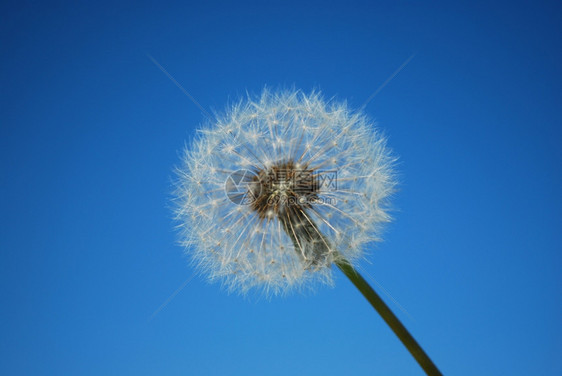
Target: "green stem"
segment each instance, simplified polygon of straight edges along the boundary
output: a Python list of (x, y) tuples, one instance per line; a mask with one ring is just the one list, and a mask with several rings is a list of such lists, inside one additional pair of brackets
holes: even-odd
[(441, 373), (428, 356), (416, 341), (380, 297), (358, 272), (347, 261), (343, 260), (335, 263), (340, 269), (352, 282), (375, 309), (398, 337), (425, 372), (428, 375), (442, 375)]

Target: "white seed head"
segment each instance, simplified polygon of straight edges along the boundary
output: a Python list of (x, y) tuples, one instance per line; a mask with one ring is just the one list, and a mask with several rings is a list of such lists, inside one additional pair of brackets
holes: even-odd
[(177, 169), (176, 214), (184, 246), (199, 270), (209, 276), (212, 281), (220, 281), (231, 291), (245, 293), (253, 289), (261, 290), (268, 295), (282, 294), (296, 288), (311, 287), (316, 281), (332, 284), (331, 264), (337, 259), (344, 258), (353, 264), (361, 257), (366, 243), (379, 239), (380, 225), (389, 220), (387, 201), (396, 186), (392, 169), (394, 160), (385, 141), (363, 114), (350, 111), (345, 103), (325, 102), (317, 92), (307, 95), (299, 91), (271, 92), (265, 89), (259, 98), (249, 97), (233, 106), (213, 123), (203, 127), (185, 150), (181, 166)]

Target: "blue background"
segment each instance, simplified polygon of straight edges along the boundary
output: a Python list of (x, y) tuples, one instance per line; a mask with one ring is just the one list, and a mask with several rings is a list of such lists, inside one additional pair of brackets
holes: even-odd
[(389, 144), (399, 156), (400, 189), (394, 200), (394, 222), (386, 228), (385, 241), (373, 246), (364, 268), (405, 310), (385, 298), (444, 373), (453, 375), (553, 375), (562, 373), (561, 228), (561, 138), (560, 6), (554, 2), (458, 3), (386, 2), (306, 3), (280, 1), (230, 4), (209, 2), (163, 4), (139, 2), (100, 3), (16, 2), (1, 5), (0, 140), (0, 373), (4, 375), (347, 375), (417, 375), (423, 373), (408, 352), (350, 283), (338, 272), (335, 288), (320, 288), (315, 294), (271, 299), (232, 296), (197, 276), (160, 311), (159, 307), (194, 273), (176, 242), (170, 206), (172, 172), (184, 144), (206, 117), (146, 55), (152, 55), (207, 110), (221, 111), (226, 103), (267, 86), (318, 89), (357, 108), (412, 54), (416, 56), (365, 108), (389, 137)]

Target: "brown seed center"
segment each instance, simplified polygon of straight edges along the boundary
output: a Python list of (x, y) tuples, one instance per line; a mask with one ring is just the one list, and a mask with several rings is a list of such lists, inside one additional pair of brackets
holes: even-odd
[(317, 198), (318, 186), (318, 180), (314, 170), (290, 160), (280, 162), (257, 172), (252, 182), (249, 186), (249, 193), (254, 199), (252, 203), (252, 209), (256, 211), (260, 218), (271, 218), (275, 216), (281, 218), (285, 216), (300, 212), (311, 207), (311, 203)]

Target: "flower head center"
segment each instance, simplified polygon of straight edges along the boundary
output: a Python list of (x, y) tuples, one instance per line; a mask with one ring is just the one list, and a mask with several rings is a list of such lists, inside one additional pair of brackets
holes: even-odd
[(277, 162), (271, 166), (258, 171), (249, 187), (249, 193), (254, 199), (252, 203), (252, 209), (257, 212), (260, 218), (283, 217), (289, 216), (294, 213), (299, 213), (306, 209), (311, 207), (311, 203), (317, 198), (318, 188), (317, 179), (313, 169), (299, 165), (290, 160)]

